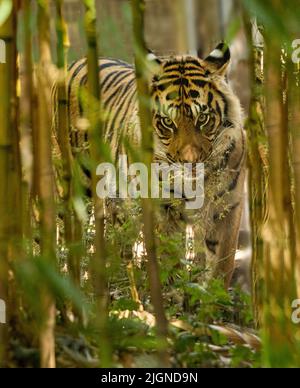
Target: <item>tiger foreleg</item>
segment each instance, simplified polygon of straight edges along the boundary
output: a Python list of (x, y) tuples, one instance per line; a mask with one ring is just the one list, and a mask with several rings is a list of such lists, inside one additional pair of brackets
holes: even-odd
[(213, 256), (213, 276), (224, 280), (225, 289), (229, 287), (234, 269), (236, 251), (238, 246), (238, 240), (242, 214), (244, 207), (244, 189), (245, 171), (241, 170), (235, 191), (229, 193), (229, 199), (224, 211), (214, 213), (213, 218), (214, 226), (209, 234), (207, 234), (205, 244), (210, 256)]

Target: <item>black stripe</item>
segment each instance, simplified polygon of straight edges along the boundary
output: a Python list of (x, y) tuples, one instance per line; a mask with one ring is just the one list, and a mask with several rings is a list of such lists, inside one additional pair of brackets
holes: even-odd
[[(104, 102), (104, 108), (108, 108), (110, 104), (120, 91), (120, 87), (123, 85), (119, 85), (111, 94)], [(126, 74), (119, 80), (117, 81), (119, 82), (123, 81), (127, 76), (128, 78), (128, 74)], [(134, 81), (134, 77), (133, 79), (129, 82)]]
[(236, 148), (236, 142), (234, 139), (229, 145), (225, 151), (223, 155), (223, 157), (216, 167), (215, 167), (213, 171), (216, 172), (222, 170), (224, 170), (228, 165), (230, 158), (231, 154), (233, 153)]
[(99, 68), (101, 71), (105, 69), (111, 67), (115, 67), (120, 65), (114, 61), (109, 61), (111, 62), (102, 63), (100, 62)]
[(201, 64), (200, 63), (200, 62), (195, 59), (188, 59), (186, 63), (188, 64), (192, 64), (196, 66), (198, 68), (202, 68)]
[(220, 118), (222, 118), (222, 113), (220, 105), (217, 100), (216, 102), (215, 100), (216, 104), (216, 108), (218, 115), (219, 113)]
[(106, 75), (105, 77), (101, 78), (101, 88), (103, 91), (106, 85), (109, 81), (114, 75), (119, 74), (119, 70), (114, 70), (116, 71), (113, 71), (107, 74)]
[(233, 127), (233, 123), (230, 121), (226, 119), (222, 124), (223, 127), (226, 128), (232, 128)]
[(206, 245), (209, 250), (210, 251), (214, 254), (216, 254), (216, 249), (219, 244), (219, 242), (217, 241), (206, 239)]
[[(119, 115), (127, 96), (126, 95), (128, 92), (128, 86), (125, 85), (124, 90), (120, 95), (116, 101), (115, 103), (117, 107), (115, 109), (114, 115), (113, 115), (111, 123), (109, 127), (107, 128), (108, 132), (114, 130), (115, 123)], [(113, 107), (112, 108), (113, 110)]]
[[(124, 85), (119, 85), (112, 93), (104, 102), (104, 108), (108, 108), (108, 107), (110, 103), (117, 95), (120, 91), (120, 87)], [(131, 74), (127, 74), (125, 75), (117, 81), (120, 82), (122, 82), (126, 77), (130, 75)], [(128, 83), (127, 87), (131, 85), (135, 80), (135, 78), (132, 78)]]
[(161, 91), (164, 91), (169, 87), (175, 84), (174, 83), (173, 81), (169, 82), (166, 82), (162, 84), (157, 85), (157, 89)]
[(204, 76), (203, 72), (201, 70), (200, 66), (195, 67), (193, 66), (189, 66), (187, 65), (182, 68), (179, 65), (174, 68), (172, 68), (164, 69), (164, 73), (166, 74), (174, 72), (174, 71), (182, 74), (190, 71), (191, 72), (196, 72), (196, 74), (200, 76)]
[[(100, 70), (101, 71), (105, 69), (105, 68), (114, 67), (112, 66), (117, 66), (119, 65), (114, 62), (110, 62), (108, 63), (100, 64), (99, 68)], [(88, 74), (85, 74), (82, 78), (80, 82), (80, 87), (83, 87), (86, 83), (88, 78)], [(105, 80), (106, 82), (108, 77), (106, 77), (103, 83), (102, 81), (101, 84), (101, 89), (105, 85)], [(109, 73), (109, 75), (113, 75), (115, 73)], [(101, 81), (101, 78), (100, 79)]]
[(213, 87), (213, 89), (217, 95), (221, 98), (224, 104), (224, 115), (227, 116), (228, 114), (229, 107), (228, 102), (224, 94), (219, 90)]
[(117, 96), (120, 91), (120, 85), (116, 90), (114, 90), (106, 100), (104, 100), (103, 106), (106, 110), (108, 108), (110, 104), (113, 100)]
[(230, 183), (227, 189), (222, 191), (215, 196), (215, 200), (217, 200), (225, 195), (225, 194), (230, 192), (234, 190), (236, 187), (237, 186), (241, 171), (238, 171)]
[(115, 59), (111, 60), (119, 64), (120, 65), (125, 67), (129, 69), (133, 69), (134, 67), (133, 65), (119, 59)]
[(199, 91), (191, 89), (189, 92), (191, 98), (198, 98), (200, 94)]
[(210, 91), (209, 90), (208, 97), (208, 103), (206, 104), (210, 105), (211, 105), (211, 104), (213, 100), (213, 93)]
[(84, 110), (81, 97), (80, 95), (80, 91), (82, 87), (86, 84), (88, 75), (86, 74), (85, 74), (80, 81), (78, 92), (79, 93), (78, 97), (79, 107), (79, 113), (82, 118), (84, 114)]
[(131, 74), (131, 71), (127, 70), (123, 70), (125, 71), (119, 71), (115, 73), (114, 77), (110, 80), (109, 84), (106, 84), (105, 81), (103, 81), (102, 86), (103, 93), (104, 92), (108, 90), (112, 87), (116, 85), (118, 83), (124, 80), (127, 76)]
[(161, 77), (160, 77), (158, 81), (160, 82), (161, 81), (167, 80), (176, 79), (180, 77), (180, 74), (171, 74), (169, 75), (164, 75)]
[(191, 79), (191, 81), (194, 85), (198, 87), (203, 88), (208, 84), (209, 84), (209, 82), (201, 79), (202, 80), (196, 79)]
[(180, 78), (172, 83), (175, 85), (185, 86), (188, 87), (189, 85), (189, 80), (187, 78), (183, 77)]
[(75, 61), (73, 61), (68, 68), (69, 73), (78, 62), (77, 60)]
[(199, 73), (187, 73), (184, 75), (190, 78), (195, 78), (204, 77), (204, 73), (203, 75), (200, 71)]
[[(134, 87), (132, 93), (127, 96), (128, 100), (127, 104), (124, 109), (124, 112), (122, 116), (120, 121), (123, 122), (124, 122), (125, 118), (128, 113), (130, 105), (131, 105), (134, 100), (135, 92), (136, 94), (136, 90)], [(125, 105), (125, 100), (124, 103)]]
[[(75, 79), (81, 70), (86, 66), (87, 62), (87, 60), (84, 60), (84, 62), (78, 66), (72, 75), (72, 77), (69, 82), (68, 89), (68, 99), (70, 102), (70, 99), (72, 88), (73, 83)], [(78, 63), (77, 61), (76, 63)]]
[(168, 62), (164, 64), (163, 69), (164, 67), (164, 72), (170, 71), (171, 69), (174, 70), (178, 70), (179, 64), (175, 62), (176, 63), (172, 62)]
[(133, 79), (127, 84), (128, 85), (124, 84), (124, 89), (118, 98), (115, 102), (116, 106), (117, 105), (119, 106), (115, 107), (113, 104), (111, 108), (113, 111), (113, 109), (118, 108), (116, 109), (122, 108), (121, 104), (121, 100), (126, 94), (130, 90), (128, 90), (134, 81)]

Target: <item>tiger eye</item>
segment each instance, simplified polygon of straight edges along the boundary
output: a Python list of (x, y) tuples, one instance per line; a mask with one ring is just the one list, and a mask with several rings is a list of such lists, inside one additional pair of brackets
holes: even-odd
[(200, 115), (198, 119), (199, 122), (202, 123), (203, 123), (207, 120), (208, 116), (209, 115), (207, 115), (203, 113), (201, 114)]
[(162, 123), (163, 125), (168, 127), (172, 127), (173, 123), (173, 122), (170, 118), (166, 117), (164, 118), (162, 118)]

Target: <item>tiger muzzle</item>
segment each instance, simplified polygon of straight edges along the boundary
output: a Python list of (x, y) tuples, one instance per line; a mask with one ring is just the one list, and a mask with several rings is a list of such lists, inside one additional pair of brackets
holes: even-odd
[(179, 161), (183, 163), (197, 163), (201, 161), (200, 159), (201, 159), (202, 152), (201, 148), (199, 148), (195, 146), (189, 145), (185, 145), (179, 152)]
[(203, 163), (207, 159), (211, 152), (212, 147), (209, 145), (205, 144), (197, 145), (197, 146), (189, 144), (184, 146), (179, 150), (178, 155), (178, 160), (182, 163), (190, 163), (194, 164), (199, 163)]

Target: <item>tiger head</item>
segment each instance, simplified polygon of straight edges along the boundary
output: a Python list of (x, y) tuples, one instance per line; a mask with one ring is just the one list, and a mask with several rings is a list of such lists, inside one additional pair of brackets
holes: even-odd
[(161, 159), (162, 155), (172, 162), (179, 163), (196, 163), (205, 162), (211, 154), (215, 143), (226, 129), (241, 123), (241, 111), (239, 102), (227, 82), (226, 75), (230, 59), (230, 49), (222, 43), (204, 60), (190, 56), (162, 59), (149, 55), (157, 62), (155, 74), (151, 84), (152, 108), (153, 126), (155, 130), (155, 153), (156, 159)]

